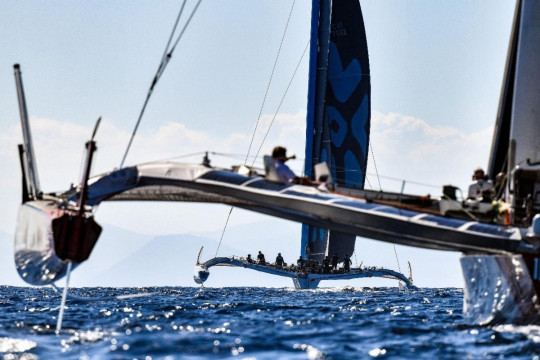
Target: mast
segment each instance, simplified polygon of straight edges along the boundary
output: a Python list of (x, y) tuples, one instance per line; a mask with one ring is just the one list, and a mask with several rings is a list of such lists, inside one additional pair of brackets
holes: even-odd
[[(328, 134), (324, 130), (325, 102), (328, 66), (328, 57), (330, 37), (332, 0), (312, 0), (312, 9), (310, 55), (306, 131), (305, 175), (314, 178), (314, 165), (322, 161), (326, 161), (327, 152), (323, 148), (323, 136)], [(304, 224), (303, 223), (300, 254), (304, 258), (316, 259), (322, 262), (327, 250), (328, 230)]]
[(327, 159), (321, 159), (320, 155), (322, 150), (323, 123), (328, 63), (328, 56), (330, 33), (331, 11), (331, 0), (313, 0), (312, 11), (310, 55), (307, 113), (306, 140), (305, 171), (305, 175), (309, 177), (313, 177), (314, 165), (321, 161), (325, 161)]
[(28, 197), (33, 200), (41, 198), (41, 190), (38, 175), (31, 134), (26, 103), (23, 86), (21, 73), (19, 64), (14, 64), (14, 72), (18, 98), (22, 129), (23, 133), (24, 145), (23, 163), (24, 167), (23, 171), (26, 177), (26, 182)]

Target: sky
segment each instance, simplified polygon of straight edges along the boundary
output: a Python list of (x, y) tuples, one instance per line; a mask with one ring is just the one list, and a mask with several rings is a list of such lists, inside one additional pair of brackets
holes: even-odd
[[(181, 4), (177, 1), (74, 1), (45, 2), (35, 1), (0, 2), (0, 162), (3, 175), (0, 179), (0, 231), (9, 235), (14, 232), (21, 191), (19, 161), (16, 146), (22, 139), (12, 64), (21, 65), (41, 184), (44, 191), (63, 190), (80, 180), (84, 146), (99, 115), (104, 118), (96, 137), (98, 149), (93, 175), (118, 168)], [(460, 0), (361, 0), (370, 57), (372, 96), (371, 150), (368, 168), (368, 188), (398, 190), (406, 179), (405, 192), (438, 196), (443, 183), (467, 188), (473, 168), (487, 165), (515, 4), (507, 0), (474, 1)], [(203, 151), (211, 151), (212, 164), (226, 166), (243, 163), (260, 113), (260, 121), (251, 152), (269, 153), (276, 144), (284, 145), (299, 157), (290, 164), (297, 173), (303, 170), (308, 58), (301, 56), (309, 39), (310, 1), (295, 0), (286, 34), (280, 47), (293, 0), (204, 0), (186, 31), (153, 94), (125, 164), (130, 165), (161, 159), (200, 162)], [(207, 231), (220, 233), (230, 208), (220, 205), (158, 203), (103, 203), (95, 216), (106, 229), (109, 224), (140, 234), (159, 235)], [(455, 267), (456, 276), (448, 283), (461, 287), (458, 254), (399, 248), (419, 262), (431, 255)], [(244, 211), (234, 211), (229, 223), (231, 227), (254, 223), (269, 218)], [(427, 284), (437, 284), (437, 269), (423, 276)], [(280, 54), (269, 86), (269, 80), (279, 48)], [(275, 117), (265, 142), (261, 145), (265, 131)], [(290, 234), (290, 241), (299, 241), (299, 232)], [(392, 251), (388, 244), (381, 244), (387, 252)], [(187, 12), (196, 2), (188, 1)], [(292, 84), (283, 99), (288, 82)], [(262, 231), (273, 231), (271, 225)], [(299, 63), (297, 74), (290, 80)]]

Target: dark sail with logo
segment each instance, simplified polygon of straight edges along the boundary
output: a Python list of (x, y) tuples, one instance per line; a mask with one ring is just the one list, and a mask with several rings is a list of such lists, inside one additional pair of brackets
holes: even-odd
[[(312, 41), (311, 45), (306, 138), (306, 157), (305, 172), (307, 176), (313, 177), (315, 164), (326, 161), (335, 184), (339, 186), (362, 189), (364, 185), (369, 141), (370, 119), (370, 80), (369, 63), (366, 38), (360, 6), (358, 0), (345, 0), (337, 1), (322, 0), (313, 2), (312, 19)], [(302, 252), (305, 257), (309, 251), (311, 258), (322, 260), (326, 253), (338, 253), (341, 260), (345, 254), (351, 255), (354, 249), (355, 236), (341, 233), (330, 232), (303, 224), (302, 239)]]

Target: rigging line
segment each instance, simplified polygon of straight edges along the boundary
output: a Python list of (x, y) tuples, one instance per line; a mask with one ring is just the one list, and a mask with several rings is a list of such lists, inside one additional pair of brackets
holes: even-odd
[[(283, 43), (288, 27), (295, 3), (295, 0), (293, 0), (287, 21), (284, 31), (276, 57), (271, 74), (267, 87), (260, 110), (256, 124), (244, 162), (244, 166), (246, 164), (250, 155), (251, 148), (254, 140), (257, 129), (266, 100), (272, 80), (273, 76)], [(225, 233), (231, 215), (234, 208), (232, 205), (229, 212), (226, 221), (216, 252), (216, 258)], [(254, 158), (251, 166), (253, 166), (258, 156), (259, 150)], [(297, 68), (294, 73), (296, 73), (298, 66)], [(264, 144), (264, 138), (263, 141)]]
[(178, 155), (170, 157), (159, 159), (151, 162), (159, 162), (171, 160), (176, 159), (184, 158), (188, 157), (199, 156), (205, 154), (205, 151), (201, 151), (197, 152), (191, 153), (186, 154)]
[(219, 250), (225, 233), (230, 217), (232, 212), (234, 208), (234, 206), (231, 206), (226, 220), (225, 225), (222, 232), (220, 240), (218, 244), (218, 246), (216, 252), (215, 257), (217, 257), (218, 253)]
[[(390, 180), (403, 182), (404, 181), (409, 184), (421, 185), (422, 186), (435, 188), (439, 189), (440, 187), (441, 186), (437, 185), (421, 182), (394, 177), (388, 176), (366, 172), (366, 175), (372, 175), (377, 176), (381, 179), (386, 179)], [(335, 166), (336, 170), (336, 173), (356, 172), (360, 172), (362, 170), (354, 169), (346, 169), (345, 167), (341, 166)]]
[(245, 154), (235, 153), (224, 153), (211, 151), (205, 150), (207, 151), (201, 151), (190, 153), (177, 155), (169, 157), (156, 160), (157, 161), (164, 161), (183, 158), (196, 156), (203, 155), (207, 153), (211, 155), (226, 157), (234, 159), (236, 159), (240, 158), (240, 159), (244, 158)]
[(379, 186), (379, 191), (382, 191), (382, 187), (381, 185), (379, 176), (376, 163), (373, 149), (372, 144), (372, 142), (370, 142), (370, 148), (373, 160), (376, 173)]
[(295, 3), (295, 0), (293, 0), (292, 4), (287, 21), (285, 27), (281, 40), (275, 60), (273, 66), (266, 90), (261, 106), (252, 136), (244, 162), (244, 165), (246, 165), (253, 143), (262, 114), (265, 104), (266, 100), (271, 84), (276, 67), (279, 57), (285, 36), (287, 32), (288, 26), (291, 18)]
[[(213, 155), (231, 158), (236, 159), (241, 159), (245, 158), (245, 154), (243, 152), (242, 154), (238, 153), (228, 153), (212, 152), (208, 152)], [(250, 155), (247, 157), (251, 158), (255, 158), (255, 156), (254, 155)]]
[(174, 36), (177, 26), (182, 14), (187, 0), (184, 0), (181, 7), (174, 25), (172, 30), (159, 65), (150, 87), (146, 98), (140, 113), (134, 129), (131, 136), (127, 147), (121, 162), (120, 167), (121, 168), (123, 167), (125, 160), (130, 149), (134, 138), (140, 124), (143, 115), (154, 88), (167, 63), (168, 63), (168, 58), (167, 54), (169, 49), (170, 44)]
[(176, 41), (168, 55), (169, 57), (172, 56), (172, 53), (175, 49), (183, 35), (187, 27), (191, 21), (200, 4), (202, 0), (198, 0), (198, 1), (194, 7), (189, 17), (181, 31)]
[(395, 254), (398, 267), (398, 271), (401, 273), (400, 265), (398, 257), (396, 248), (395, 244), (393, 244), (394, 252)]
[[(374, 164), (374, 166), (376, 173), (379, 186), (379, 191), (382, 191), (382, 187), (381, 185), (377, 167), (376, 164), (374, 153), (372, 145), (372, 142), (370, 142), (370, 148)], [(398, 256), (395, 244), (391, 244), (393, 245), (394, 252), (395, 254), (398, 267), (398, 270), (401, 274), (401, 270)]]
[(461, 211), (462, 211), (472, 219), (476, 221), (478, 221), (478, 219), (472, 212), (468, 210), (463, 206), (462, 202), (452, 199), (448, 196), (444, 194), (443, 193), (442, 197), (452, 203), (458, 206)]
[(506, 154), (501, 170), (497, 175), (493, 174), (490, 175), (495, 176), (494, 181), (495, 179), (495, 185), (498, 185), (496, 184), (497, 180), (497, 177), (499, 173), (503, 173), (504, 175), (503, 179), (501, 183), (498, 191), (495, 195), (495, 199), (498, 200), (501, 196), (503, 192), (506, 188), (508, 179), (508, 175), (503, 171), (506, 168), (508, 160), (510, 149), (509, 149)]
[[(401, 178), (394, 177), (382, 175), (375, 173), (366, 172), (366, 178), (369, 174), (369, 176), (376, 176), (381, 179), (385, 179), (402, 182), (404, 181), (408, 184), (420, 185), (422, 186), (434, 188), (438, 189), (441, 187), (438, 185), (430, 184), (428, 183), (409, 180)], [(344, 166), (335, 166), (337, 174), (346, 173), (361, 172), (361, 170), (357, 169), (346, 169)]]
[[(287, 87), (275, 112), (271, 122), (264, 136), (260, 146), (257, 151), (256, 156), (255, 154), (256, 159), (258, 157), (264, 143), (274, 122), (281, 107), (290, 87), (298, 70), (307, 50), (309, 47), (310, 41), (308, 41), (300, 59), (287, 86)], [(253, 165), (255, 161), (253, 161), (252, 165), (253, 167)]]
[[(168, 47), (166, 48), (165, 53), (162, 59), (162, 64), (161, 62), (160, 67), (158, 70), (158, 79), (162, 75), (165, 70), (166, 66), (172, 57), (172, 55), (176, 47), (183, 36), (185, 31), (190, 23), (202, 0), (198, 0), (182, 29), (179, 34), (174, 44), (168, 52)], [(180, 14), (182, 13), (185, 4), (187, 0), (184, 0)], [(176, 23), (171, 35), (171, 39), (176, 29)], [(152, 86), (154, 88), (155, 81)], [(168, 44), (170, 44), (170, 40)]]
[(181, 17), (186, 4), (187, 0), (184, 0), (183, 2), (180, 10), (175, 23), (172, 30), (166, 46), (164, 51), (162, 57), (160, 64), (160, 68), (166, 60), (166, 59), (170, 45), (176, 31), (179, 21)]
[(373, 190), (373, 186), (371, 184), (368, 177), (366, 175), (365, 178), (371, 190)]
[(175, 48), (192, 18), (199, 5), (202, 0), (198, 1), (177, 39), (170, 52), (168, 48), (176, 30), (178, 22), (182, 14), (187, 0), (184, 0), (179, 13), (172, 32), (159, 65), (151, 85), (148, 91), (147, 96), (144, 103), (133, 131), (122, 159), (120, 166), (122, 169), (124, 164), (141, 121), (145, 111), (147, 105), (152, 94), (155, 86), (163, 73), (170, 59)]
[(137, 121), (134, 129), (130, 138), (128, 145), (124, 154), (119, 168), (123, 168), (124, 163), (133, 141), (135, 135), (143, 115), (148, 102), (150, 97), (153, 90), (152, 88), (151, 88), (148, 93), (145, 101)]
[[(439, 185), (435, 185), (426, 183), (409, 180), (405, 179), (387, 176), (377, 174), (377, 176), (383, 179), (385, 179), (403, 182), (404, 181), (409, 184), (419, 185), (427, 187), (435, 188), (439, 189), (440, 187)], [(368, 175), (374, 175), (369, 173), (368, 173)]]

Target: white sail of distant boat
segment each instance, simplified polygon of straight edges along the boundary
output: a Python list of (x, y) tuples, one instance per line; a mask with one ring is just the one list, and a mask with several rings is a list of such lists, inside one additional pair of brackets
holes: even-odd
[[(326, 247), (325, 252), (334, 246), (350, 247), (356, 235), (392, 243), (431, 249), (463, 252), (461, 263), (465, 280), (464, 312), (474, 323), (513, 322), (533, 322), (539, 320), (540, 265), (540, 112), (537, 108), (540, 103), (540, 3), (533, 0), (519, 0), (517, 4), (489, 169), (491, 180), (499, 172), (504, 172), (506, 180), (504, 200), (508, 207), (508, 214), (500, 214), (492, 209), (486, 211), (468, 201), (459, 201), (450, 187), (445, 188), (441, 199), (373, 191), (362, 189), (363, 175), (350, 177), (343, 173), (344, 184), (337, 183), (334, 190), (326, 191), (313, 187), (272, 182), (261, 176), (240, 174), (228, 169), (214, 168), (204, 164), (191, 164), (172, 162), (156, 162), (121, 168), (89, 179), (87, 171), (80, 184), (60, 193), (45, 193), (39, 187), (36, 164), (32, 159), (30, 128), (24, 125), (25, 143), (20, 149), (23, 172), (23, 202), (20, 208), (15, 239), (15, 264), (22, 279), (33, 285), (45, 285), (55, 282), (66, 274), (69, 264), (76, 266), (88, 258), (101, 230), (94, 220), (93, 210), (101, 201), (149, 200), (207, 202), (233, 205), (248, 210), (303, 223), (307, 229), (319, 229), (319, 237), (304, 237), (304, 245)], [(340, 179), (340, 161), (351, 159), (350, 153), (332, 155), (324, 145), (316, 151), (318, 140), (314, 140), (311, 161), (327, 160), (334, 179)], [(342, 129), (345, 123), (327, 107), (321, 118), (330, 127), (317, 134), (323, 139), (341, 140), (348, 136)], [(19, 70), (16, 65), (21, 110), (26, 107)], [(359, 68), (340, 58), (345, 74)], [(91, 140), (88, 144), (87, 168), (92, 159), (93, 145)], [(365, 171), (363, 160), (356, 157), (351, 158)], [(332, 60), (332, 45), (328, 44), (328, 66)], [(320, 1), (321, 6), (331, 8), (332, 0)], [(364, 137), (352, 126), (353, 134), (357, 139)], [(337, 94), (337, 100), (348, 98), (345, 92)], [(321, 120), (314, 111), (314, 127)], [(332, 80), (319, 80), (332, 88)], [(471, 199), (477, 205), (487, 199)], [(21, 111), (21, 119), (27, 122), (25, 111)], [(331, 234), (345, 234), (334, 239)], [(366, 69), (360, 60), (360, 69)], [(333, 72), (327, 68), (320, 71)]]

